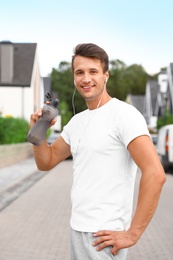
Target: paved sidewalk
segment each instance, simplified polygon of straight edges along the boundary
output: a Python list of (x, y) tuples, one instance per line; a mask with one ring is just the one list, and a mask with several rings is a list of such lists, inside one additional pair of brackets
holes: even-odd
[(27, 159), (15, 164), (2, 168), (0, 168), (0, 211), (2, 210), (17, 198), (25, 191), (29, 188), (36, 182), (42, 178), (48, 172), (39, 172), (37, 168), (33, 157), (31, 157)]
[(70, 200), (70, 190), (72, 179), (71, 170), (72, 172), (72, 162), (70, 160), (61, 163), (31, 188), (0, 213), (0, 260), (69, 260), (69, 234), (70, 232), (69, 223), (71, 207)]
[[(158, 207), (155, 214), (148, 227), (136, 245), (135, 245), (129, 249), (127, 260), (173, 260), (173, 204), (172, 200), (173, 196), (173, 174), (167, 174), (167, 180), (163, 188)], [(136, 204), (137, 192), (137, 188), (139, 181), (140, 174), (137, 174), (136, 182), (135, 197), (135, 202)]]
[[(0, 212), (0, 260), (70, 260), (70, 228), (69, 224), (71, 208), (70, 197), (70, 192), (72, 181), (72, 160), (67, 160), (58, 165), (46, 175), (38, 182), (29, 189), (10, 205)], [(164, 187), (159, 205), (156, 213), (151, 223), (140, 240), (136, 245), (129, 249), (128, 260), (172, 260), (173, 254), (173, 206), (172, 202), (173, 192), (173, 175), (168, 174), (166, 183)], [(140, 175), (138, 172), (136, 184), (138, 184)], [(36, 166), (30, 166), (28, 161), (28, 168)], [(136, 188), (135, 194), (138, 193)], [(36, 173), (32, 175), (38, 175)]]
[(35, 163), (34, 162), (34, 158), (32, 157), (15, 164), (1, 168), (0, 169), (0, 192), (17, 183), (22, 179), (27, 177), (37, 171), (37, 168)]
[[(136, 245), (129, 249), (129, 252), (127, 260), (172, 260), (173, 258), (173, 204), (172, 200), (173, 196), (173, 173), (169, 174), (166, 174), (167, 180), (163, 188), (158, 207), (155, 214), (148, 227)], [(136, 179), (136, 185), (139, 181), (139, 178)], [(137, 184), (136, 186), (136, 195), (137, 193)]]

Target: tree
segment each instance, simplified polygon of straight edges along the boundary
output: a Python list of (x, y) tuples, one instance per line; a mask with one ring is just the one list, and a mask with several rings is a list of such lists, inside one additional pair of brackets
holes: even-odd
[(113, 66), (111, 66), (110, 74), (110, 79), (108, 85), (108, 89), (110, 94), (122, 100), (125, 100), (128, 94), (141, 95), (145, 94), (145, 89), (147, 80), (149, 76), (141, 65), (134, 64), (130, 66), (126, 66), (122, 61), (118, 60), (114, 61), (111, 61), (111, 65), (113, 64)]
[(68, 122), (71, 118), (72, 117), (72, 113), (69, 108), (69, 106), (66, 101), (61, 101), (59, 107), (59, 112), (61, 116), (61, 125), (62, 123), (61, 127), (63, 128)]
[(108, 89), (107, 87), (108, 92), (112, 97), (116, 97), (122, 100), (123, 100), (125, 95), (124, 93), (125, 91), (123, 86), (122, 88), (121, 81), (122, 77), (125, 70), (126, 70), (126, 66), (125, 63), (120, 60), (116, 59), (118, 60), (114, 60), (110, 61), (110, 65), (109, 74), (110, 75), (108, 83)]

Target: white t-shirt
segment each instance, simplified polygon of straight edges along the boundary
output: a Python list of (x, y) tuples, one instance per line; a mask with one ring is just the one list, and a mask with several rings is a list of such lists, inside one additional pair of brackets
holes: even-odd
[(109, 102), (97, 109), (93, 110), (86, 110), (74, 116), (64, 128), (61, 134), (66, 143), (70, 145), (73, 158), (73, 184), (71, 193), (72, 207), (71, 226), (74, 230), (86, 232), (95, 232), (99, 230), (125, 230), (129, 227), (131, 219), (135, 179), (137, 167), (131, 157), (127, 147), (130, 142), (135, 138), (142, 135), (149, 135), (145, 120), (138, 110), (131, 106), (113, 97)]

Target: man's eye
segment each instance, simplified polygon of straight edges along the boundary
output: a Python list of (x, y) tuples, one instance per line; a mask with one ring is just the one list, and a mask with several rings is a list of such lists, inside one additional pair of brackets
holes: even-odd
[(92, 70), (91, 73), (92, 74), (96, 74), (98, 72), (96, 70)]
[(78, 71), (77, 70), (76, 75), (81, 75), (82, 73), (82, 71)]

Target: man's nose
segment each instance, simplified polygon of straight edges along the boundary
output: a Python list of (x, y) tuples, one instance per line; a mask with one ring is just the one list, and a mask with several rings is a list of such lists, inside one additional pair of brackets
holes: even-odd
[(83, 79), (83, 83), (89, 83), (91, 80), (89, 75), (88, 74), (84, 74)]

